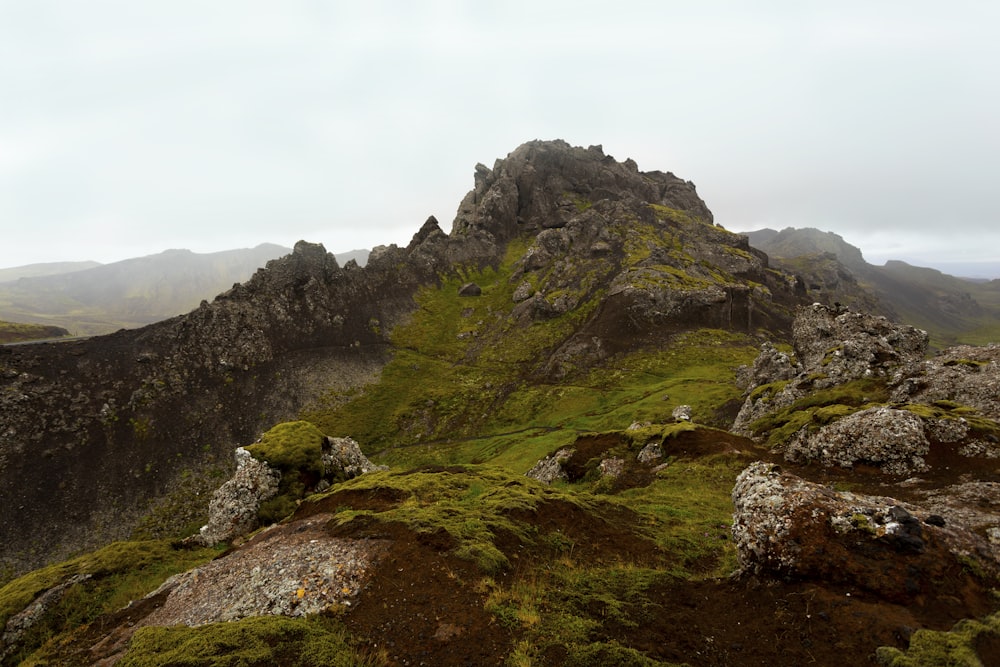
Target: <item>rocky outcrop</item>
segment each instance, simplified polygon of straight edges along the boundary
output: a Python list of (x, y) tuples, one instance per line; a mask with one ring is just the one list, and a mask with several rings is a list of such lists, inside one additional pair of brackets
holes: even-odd
[(751, 436), (750, 425), (761, 417), (791, 405), (797, 400), (814, 391), (865, 378), (890, 378), (902, 368), (919, 362), (927, 351), (928, 337), (926, 332), (904, 325), (894, 324), (884, 317), (852, 312), (842, 308), (825, 306), (817, 303), (797, 309), (792, 328), (795, 361), (769, 344), (762, 347), (762, 352), (751, 368), (741, 370), (740, 379), (748, 394), (733, 426), (735, 432)]
[(874, 465), (889, 474), (904, 475), (925, 471), (927, 467), (924, 458), (929, 452), (930, 446), (922, 419), (911, 412), (883, 407), (877, 407), (855, 412), (814, 432), (804, 429), (797, 433), (784, 449), (786, 460), (802, 463), (817, 461), (825, 465), (837, 465), (844, 468), (852, 468), (858, 464)]
[(322, 459), (323, 477), (318, 486), (317, 491), (325, 490), (332, 483), (353, 478), (366, 473), (382, 470), (388, 470), (387, 466), (373, 464), (363, 453), (358, 443), (350, 437), (333, 437), (327, 436), (323, 438), (322, 449)]
[(390, 246), (373, 250), (364, 268), (351, 261), (342, 267), (320, 244), (298, 242), (290, 255), (270, 262), (252, 277), (186, 315), (135, 330), (80, 341), (0, 349), (0, 506), (0, 560), (19, 570), (127, 535), (156, 500), (179, 488), (182, 472), (199, 472), (229, 458), (235, 445), (252, 441), (274, 424), (289, 419), (326, 391), (356, 388), (375, 379), (391, 353), (390, 332), (414, 311), (416, 292), (466, 268), (494, 266), (507, 257), (508, 243), (520, 252), (512, 277), (513, 305), (470, 345), (469, 356), (539, 322), (570, 315), (557, 340), (524, 365), (525, 376), (558, 379), (621, 352), (660, 343), (676, 332), (707, 326), (750, 331), (760, 326), (787, 327), (786, 310), (803, 296), (788, 277), (768, 269), (766, 255), (751, 248), (745, 238), (718, 227), (692, 184), (666, 172), (641, 172), (633, 161), (618, 162), (599, 147), (584, 149), (553, 141), (527, 143), (490, 168), (476, 167), (475, 186), (462, 203), (448, 235), (429, 217), (405, 248)]
[(0, 348), (0, 505), (0, 562), (18, 571), (126, 536), (156, 501), (181, 486), (182, 474), (197, 474), (230, 459), (234, 446), (253, 441), (272, 424), (288, 419), (325, 391), (355, 387), (373, 380), (389, 357), (388, 331), (416, 307), (412, 297), (420, 285), (433, 284), (456, 262), (468, 264), (495, 261), (497, 247), (480, 238), (448, 239), (431, 219), (407, 249), (389, 247), (362, 268), (351, 262), (344, 268), (320, 245), (300, 241), (289, 256), (272, 261), (248, 280), (186, 315), (137, 329), (83, 340)]
[(975, 408), (985, 416), (1000, 421), (1000, 345), (992, 344), (984, 347), (962, 345), (949, 348), (926, 360), (920, 359), (912, 361), (897, 372), (892, 379), (892, 400), (899, 402), (931, 403), (944, 400)]
[(226, 482), (214, 493), (209, 505), (209, 522), (201, 528), (198, 538), (200, 542), (207, 545), (214, 545), (247, 534), (258, 526), (258, 513), (261, 503), (277, 495), (280, 478), (280, 473), (270, 468), (267, 464), (252, 457), (248, 451), (238, 447), (235, 454), (236, 469), (231, 479)]
[(575, 449), (571, 448), (563, 448), (550, 455), (545, 457), (537, 462), (525, 475), (546, 484), (550, 484), (557, 480), (567, 480), (568, 476), (563, 466), (575, 453)]
[(873, 593), (893, 602), (907, 603), (929, 593), (949, 595), (967, 585), (981, 589), (996, 583), (998, 573), (997, 550), (973, 531), (956, 521), (948, 520), (921, 507), (889, 498), (833, 491), (825, 485), (815, 484), (782, 471), (771, 463), (757, 462), (741, 472), (733, 489), (734, 518), (732, 530), (741, 571), (789, 579), (822, 581)]

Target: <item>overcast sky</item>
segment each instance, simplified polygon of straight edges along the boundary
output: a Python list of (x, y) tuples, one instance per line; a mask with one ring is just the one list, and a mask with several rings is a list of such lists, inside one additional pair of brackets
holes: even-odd
[(575, 145), (602, 144), (608, 154), (694, 181), (719, 223), (730, 230), (813, 226), (842, 235), (875, 264), (890, 258), (949, 269), (948, 262), (1000, 262), (1000, 206), (997, 195), (1000, 146), (1000, 3), (965, 0), (856, 2), (578, 1), (370, 1), (0, 0), (0, 267), (63, 260), (115, 261), (181, 247), (203, 252), (308, 239), (337, 252), (383, 244), (405, 244), (430, 214), (449, 232), (458, 203), (473, 184), (474, 165), (503, 157), (526, 140), (562, 138)]

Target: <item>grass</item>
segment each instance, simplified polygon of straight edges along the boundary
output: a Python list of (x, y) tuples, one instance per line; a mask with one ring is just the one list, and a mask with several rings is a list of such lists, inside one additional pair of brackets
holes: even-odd
[(294, 667), (376, 667), (387, 663), (384, 656), (367, 654), (357, 649), (346, 632), (336, 620), (320, 616), (305, 618), (289, 618), (281, 616), (260, 616), (227, 623), (216, 623), (194, 628), (184, 627), (145, 627), (135, 633), (124, 656), (117, 664), (121, 667), (268, 667), (275, 665)]
[(91, 576), (68, 588), (61, 599), (19, 640), (20, 648), (2, 664), (16, 664), (52, 637), (90, 622), (102, 614), (118, 610), (133, 600), (139, 599), (156, 588), (170, 575), (187, 570), (208, 561), (219, 553), (216, 549), (177, 549), (169, 541), (145, 541), (117, 542), (96, 551), (31, 572), (10, 582), (0, 589), (0, 627), (4, 626), (10, 617), (22, 611), (40, 595), (78, 575)]

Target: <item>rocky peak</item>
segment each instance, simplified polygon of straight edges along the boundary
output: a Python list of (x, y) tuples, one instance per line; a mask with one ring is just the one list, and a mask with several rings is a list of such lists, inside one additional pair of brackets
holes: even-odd
[(601, 146), (573, 147), (561, 140), (528, 142), (495, 163), (492, 170), (481, 164), (475, 166), (475, 188), (463, 199), (453, 225), (453, 233), (465, 234), (474, 229), (484, 229), (499, 239), (506, 240), (526, 231), (536, 232), (546, 228), (563, 227), (581, 210), (600, 200), (635, 199), (684, 211), (706, 222), (713, 222), (712, 214), (697, 194), (694, 185), (671, 174), (657, 171), (641, 173), (633, 160), (621, 163), (604, 153)]

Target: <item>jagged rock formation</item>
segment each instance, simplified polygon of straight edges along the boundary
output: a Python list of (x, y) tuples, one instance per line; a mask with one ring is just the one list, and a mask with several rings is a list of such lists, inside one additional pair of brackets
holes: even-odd
[(810, 482), (760, 461), (743, 470), (733, 490), (734, 521), (732, 530), (740, 566), (744, 571), (796, 579), (810, 579), (856, 587), (893, 601), (907, 603), (929, 594), (951, 594), (968, 581), (979, 587), (998, 576), (998, 551), (952, 514), (945, 518), (917, 506), (890, 498), (834, 491), (823, 485)]
[(158, 496), (169, 494), (183, 471), (201, 470), (229, 459), (234, 446), (255, 440), (265, 428), (290, 416), (328, 387), (354, 387), (375, 377), (388, 356), (387, 331), (413, 308), (412, 295), (420, 285), (434, 282), (454, 262), (488, 261), (487, 244), (449, 242), (431, 218), (407, 249), (389, 248), (362, 269), (351, 263), (342, 268), (321, 245), (299, 242), (290, 256), (270, 262), (253, 277), (188, 314), (136, 330), (63, 343), (0, 348), (0, 424), (0, 502), (6, 509), (0, 517), (1, 560), (18, 569), (125, 536)]
[[(894, 325), (886, 319), (815, 304), (800, 310), (793, 325), (795, 360), (766, 343), (752, 368), (743, 369), (741, 377), (748, 394), (733, 426), (734, 431), (760, 439), (771, 438), (771, 446), (792, 463), (816, 462), (850, 469), (860, 464), (876, 467), (887, 474), (904, 475), (928, 471), (926, 459), (935, 443), (968, 457), (1000, 457), (997, 420), (1000, 415), (997, 393), (1000, 383), (1000, 346), (952, 348), (926, 360), (927, 333), (904, 325)], [(873, 381), (861, 394), (843, 399), (847, 402), (814, 410), (796, 431), (783, 440), (775, 442), (768, 420), (800, 403), (804, 415), (811, 408), (803, 403), (810, 394), (862, 380)], [(781, 424), (792, 422), (789, 416)]]
[(946, 349), (930, 359), (913, 361), (902, 367), (893, 379), (892, 400), (899, 402), (914, 402), (929, 403), (945, 400), (973, 407), (985, 416), (1000, 421), (1000, 345), (992, 344), (982, 347), (962, 345)]
[(795, 361), (766, 342), (752, 368), (743, 370), (741, 381), (749, 393), (734, 423), (733, 431), (751, 436), (750, 424), (767, 414), (789, 406), (812, 391), (835, 386), (863, 378), (886, 377), (903, 365), (920, 361), (927, 349), (927, 336), (925, 332), (905, 325), (895, 325), (886, 318), (817, 304), (798, 309), (792, 328)]
[(209, 522), (201, 528), (197, 537), (200, 542), (210, 546), (244, 535), (256, 528), (258, 524), (258, 512), (261, 503), (277, 495), (280, 478), (280, 473), (266, 464), (252, 457), (246, 449), (237, 448), (235, 455), (236, 469), (232, 477), (216, 490), (209, 504)]
[(511, 241), (527, 244), (513, 278), (520, 301), (495, 333), (498, 337), (567, 312), (581, 313), (573, 331), (543, 357), (526, 365), (541, 377), (558, 378), (618, 352), (656, 343), (675, 332), (705, 326), (744, 330), (787, 326), (790, 309), (804, 295), (791, 278), (768, 268), (766, 255), (750, 248), (745, 239), (716, 226), (692, 184), (666, 172), (640, 172), (633, 161), (617, 162), (598, 147), (583, 149), (555, 141), (527, 143), (490, 168), (476, 168), (475, 187), (462, 202), (449, 235), (431, 217), (406, 248), (376, 247), (363, 268), (350, 261), (342, 268), (321, 245), (299, 242), (289, 256), (270, 262), (250, 279), (187, 314), (137, 330), (68, 343), (0, 349), (0, 503), (7, 509), (0, 520), (1, 559), (18, 569), (126, 535), (155, 499), (170, 494), (183, 470), (200, 470), (230, 456), (235, 445), (252, 441), (270, 425), (288, 419), (326, 390), (354, 388), (376, 377), (391, 351), (389, 332), (415, 308), (414, 293), (457, 268), (498, 264)]

